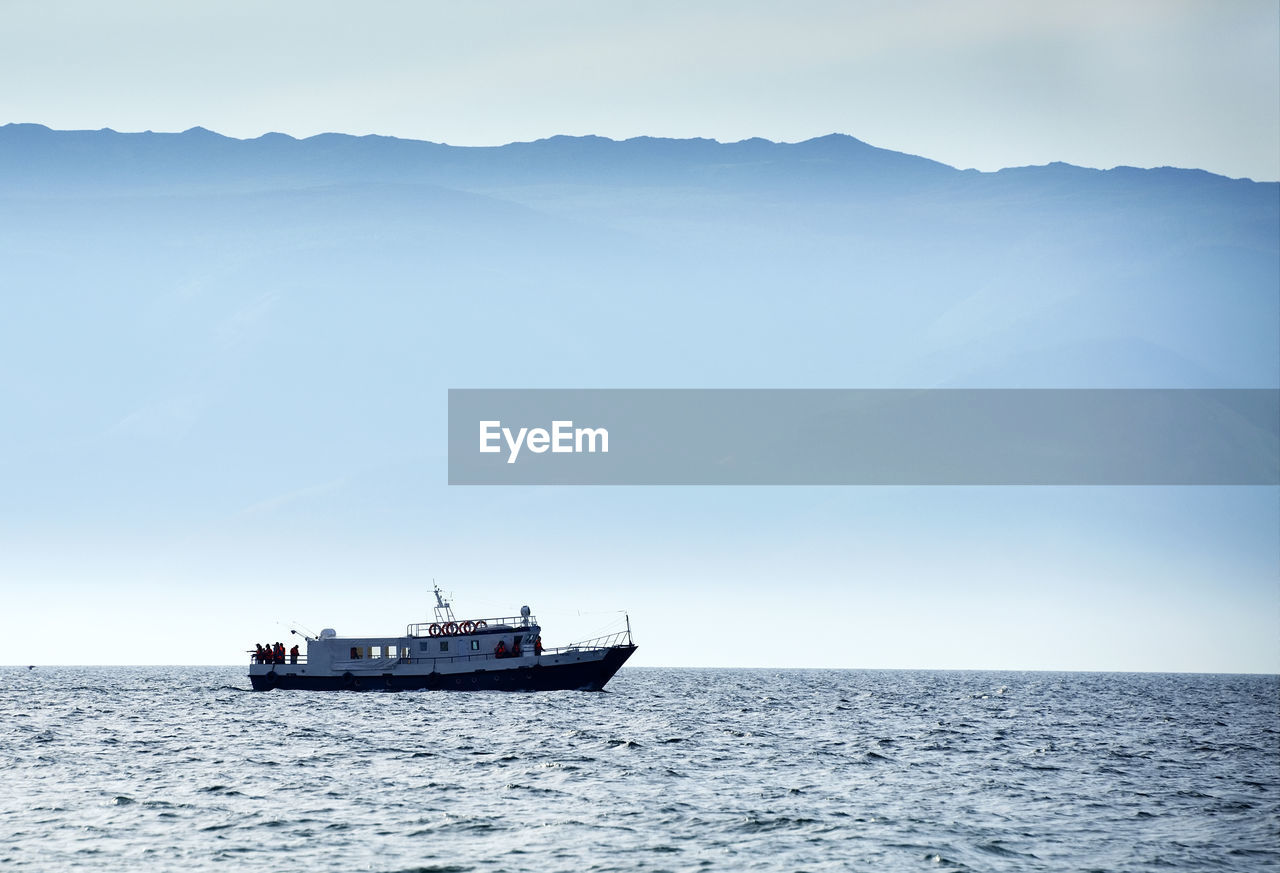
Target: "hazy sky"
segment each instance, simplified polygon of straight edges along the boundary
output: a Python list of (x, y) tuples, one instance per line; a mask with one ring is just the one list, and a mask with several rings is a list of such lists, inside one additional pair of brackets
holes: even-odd
[[(442, 451), (447, 387), (574, 387), (579, 359), (599, 360), (592, 387), (881, 387), (874, 377), (912, 360), (939, 361), (1033, 311), (995, 275), (890, 354), (879, 355), (877, 309), (845, 275), (812, 275), (809, 254), (748, 277), (733, 248), (689, 271), (681, 239), (646, 276), (717, 277), (701, 308), (629, 309), (626, 279), (584, 268), (578, 249), (530, 274), (465, 263), (430, 279), (449, 253), (422, 231), (335, 218), (300, 245), (290, 224), (244, 239), (232, 217), (211, 237), (183, 206), (148, 198), (0, 212), (0, 391), (9, 390), (0, 418), (0, 663), (108, 663), (241, 663), (252, 642), (285, 637), (294, 620), (347, 633), (385, 633), (428, 617), (430, 579), (438, 576), (466, 615), (503, 614), (530, 602), (556, 644), (616, 628), (618, 607), (630, 608), (642, 647), (633, 664), (1267, 671), (1280, 670), (1280, 501), (1275, 488), (1137, 489), (634, 489), (448, 488)], [(1093, 167), (1174, 165), (1263, 180), (1280, 180), (1280, 13), (1274, 0), (1119, 2), (670, 2), (117, 2), (0, 2), (0, 122), (35, 122), (55, 128), (178, 131), (199, 125), (228, 135), (370, 133), (480, 146), (566, 134), (800, 140), (841, 131), (873, 144), (982, 170), (1060, 160)], [(1275, 292), (1266, 280), (1150, 319), (1140, 297), (1026, 338), (1030, 346), (1073, 339), (1146, 340), (1184, 331), (1228, 363), (1273, 346), (1213, 331), (1233, 304), (1270, 314)], [(785, 269), (810, 277), (815, 301), (840, 289), (842, 318), (815, 332), (771, 281)], [(752, 290), (728, 323), (713, 304), (727, 274)], [(681, 324), (673, 355), (646, 355), (666, 312)], [(1052, 309), (1074, 280), (1057, 277), (1027, 299)], [(549, 365), (517, 353), (545, 341), (571, 352)], [(752, 338), (778, 334), (796, 353), (761, 357)], [(1166, 365), (1158, 341), (1134, 353), (1157, 373)], [(494, 290), (508, 303), (493, 312), (467, 294)], [(595, 333), (622, 338), (621, 350), (593, 345)], [(1181, 252), (1192, 265), (1220, 263), (1202, 252)], [(541, 299), (578, 304), (573, 319)], [(278, 207), (309, 217), (285, 192)], [(1273, 385), (1274, 368), (1243, 383)], [(496, 322), (509, 332), (491, 356)]]
[(1179, 165), (1263, 180), (1280, 179), (1280, 13), (1274, 0), (1029, 3), (1022, 0), (802, 0), (798, 2), (598, 2), (594, 0), (334, 3), (11, 2), (0, 12), (0, 122), (36, 122), (59, 128), (175, 131), (198, 125), (240, 138), (277, 130), (301, 137), (323, 132), (375, 133), (467, 145), (498, 144), (562, 134), (798, 140), (840, 131), (880, 146), (983, 170), (1061, 160), (1090, 167)]

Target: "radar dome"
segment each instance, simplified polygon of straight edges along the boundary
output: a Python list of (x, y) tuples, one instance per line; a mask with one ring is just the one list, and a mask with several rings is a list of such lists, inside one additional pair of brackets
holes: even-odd
[(320, 631), (319, 639), (331, 639), (336, 638), (337, 634), (335, 629), (329, 628), (325, 628)]
[(530, 616), (531, 612), (530, 608), (527, 604), (521, 607), (520, 615), (526, 618)]

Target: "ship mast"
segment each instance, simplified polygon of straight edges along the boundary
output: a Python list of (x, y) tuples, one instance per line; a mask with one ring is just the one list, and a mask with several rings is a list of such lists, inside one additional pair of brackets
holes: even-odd
[(433, 579), (434, 591), (436, 599), (436, 605), (434, 609), (435, 621), (442, 624), (455, 621), (450, 602), (442, 597), (442, 591)]

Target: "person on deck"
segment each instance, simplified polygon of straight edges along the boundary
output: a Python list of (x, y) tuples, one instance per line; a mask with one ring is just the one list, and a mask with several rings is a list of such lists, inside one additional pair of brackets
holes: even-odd
[(507, 653), (505, 642), (500, 639), (495, 649), (495, 657), (500, 658), (506, 657)]
[(297, 664), (300, 653), (300, 648), (295, 643), (289, 651), (290, 659), (290, 664)]

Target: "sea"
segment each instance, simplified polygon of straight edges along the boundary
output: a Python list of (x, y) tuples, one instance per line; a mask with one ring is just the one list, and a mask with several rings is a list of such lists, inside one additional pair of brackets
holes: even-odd
[(1280, 870), (1280, 678), (1274, 676), (1093, 673), (667, 669), (625, 667), (603, 692), (251, 692), (244, 667), (0, 668), (0, 870), (7, 871), (469, 871), (1109, 871)]

